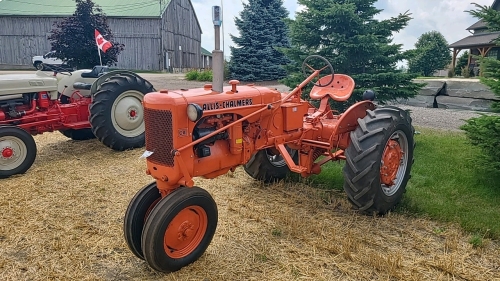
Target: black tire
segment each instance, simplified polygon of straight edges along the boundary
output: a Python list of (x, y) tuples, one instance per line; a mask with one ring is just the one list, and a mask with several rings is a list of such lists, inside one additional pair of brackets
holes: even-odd
[[(28, 171), (36, 159), (37, 151), (36, 143), (33, 136), (23, 129), (15, 126), (0, 126), (0, 178), (7, 178), (13, 175), (19, 174), (23, 174)], [(17, 156), (22, 157), (16, 160)], [(21, 149), (21, 152), (17, 151)]]
[(34, 63), (34, 67), (38, 70), (43, 71), (45, 68), (43, 63), (39, 61), (38, 61)]
[(140, 190), (136, 194), (131, 200), (125, 213), (123, 230), (126, 242), (130, 250), (140, 259), (144, 259), (141, 242), (142, 233), (147, 216), (161, 198), (161, 194), (157, 188), (156, 181), (145, 186)]
[[(115, 150), (120, 151), (128, 149), (139, 148), (145, 146), (145, 140), (143, 114), (143, 110), (142, 105), (139, 101), (139, 96), (141, 103), (144, 95), (154, 91), (152, 84), (141, 78), (130, 74), (122, 73), (109, 78), (100, 85), (94, 95), (90, 108), (90, 120), (92, 131), (99, 141), (105, 145)], [(133, 118), (139, 118), (127, 125), (136, 126), (132, 131), (134, 133), (127, 136), (127, 131), (114, 122), (113, 104), (120, 98), (122, 94), (135, 95), (132, 99), (134, 103), (132, 108), (136, 115), (132, 117), (129, 111), (129, 121)]]
[[(161, 272), (174, 272), (194, 262), (201, 257), (208, 247), (213, 238), (217, 227), (218, 217), (218, 212), (216, 203), (208, 192), (198, 187), (181, 187), (160, 200), (148, 217), (142, 233), (142, 247), (145, 259), (151, 268)], [(185, 232), (196, 220), (186, 220), (175, 221), (172, 226), (170, 234), (185, 235), (184, 237), (195, 236), (195, 242), (189, 240), (187, 245), (179, 251), (174, 251), (171, 247), (168, 254), (164, 247), (167, 228), (181, 211), (186, 211), (191, 215), (195, 214), (203, 217), (197, 219), (206, 222), (206, 231), (203, 233), (196, 230), (189, 233)], [(181, 227), (185, 229), (183, 233), (177, 232)], [(178, 238), (174, 238), (173, 242), (180, 243)], [(183, 221), (183, 223), (178, 225), (179, 221)]]
[(61, 133), (65, 136), (71, 139), (76, 141), (85, 140), (95, 139), (96, 138), (91, 129), (90, 128), (87, 128), (83, 129), (77, 129), (79, 130), (74, 129), (60, 130)]
[[(361, 213), (383, 215), (392, 210), (399, 204), (406, 189), (407, 183), (410, 177), (411, 167), (413, 163), (413, 153), (415, 145), (414, 138), (414, 130), (409, 113), (399, 108), (391, 106), (387, 106), (367, 111), (367, 115), (362, 119), (358, 120), (359, 126), (350, 133), (350, 144), (345, 151), (346, 163), (343, 169), (344, 177), (344, 189), (351, 204)], [(403, 152), (398, 168), (392, 169), (397, 172), (392, 188), (387, 179), (381, 175), (382, 160), (386, 146), (389, 140), (396, 133), (398, 133), (397, 143)], [(399, 159), (401, 155), (393, 152), (394, 159)]]
[[(292, 173), (282, 157), (280, 158), (283, 160), (278, 160), (274, 163), (270, 160), (269, 156), (281, 156), (272, 153), (270, 149), (264, 149), (255, 153), (243, 167), (246, 173), (256, 180), (262, 181), (265, 183), (273, 183), (279, 181), (287, 177)], [(298, 151), (289, 149), (289, 152), (292, 156), (292, 158), (297, 165), (298, 162)]]

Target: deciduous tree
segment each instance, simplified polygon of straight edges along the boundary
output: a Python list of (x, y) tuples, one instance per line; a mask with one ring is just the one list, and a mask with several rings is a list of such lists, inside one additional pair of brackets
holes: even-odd
[(451, 63), (452, 57), (446, 40), (440, 32), (436, 31), (430, 31), (421, 35), (416, 42), (414, 52), (408, 63), (410, 72), (417, 73), (427, 77), (432, 76), (435, 71), (444, 69)]
[(100, 65), (99, 55), (95, 39), (95, 28), (99, 31), (105, 39), (111, 42), (114, 45), (104, 53), (101, 50), (102, 64), (110, 66), (116, 64), (119, 53), (124, 50), (124, 45), (114, 41), (112, 32), (108, 25), (106, 16), (100, 7), (90, 0), (75, 0), (76, 4), (76, 9), (72, 16), (65, 18), (60, 22), (55, 22), (49, 38), (55, 57), (65, 60), (68, 65), (78, 68), (91, 68), (96, 65)]

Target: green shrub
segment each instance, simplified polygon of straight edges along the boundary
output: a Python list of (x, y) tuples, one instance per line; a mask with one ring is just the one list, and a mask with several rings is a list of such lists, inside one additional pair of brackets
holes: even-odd
[(491, 161), (491, 167), (495, 169), (500, 169), (500, 116), (490, 115), (484, 115), (484, 114), (479, 117), (468, 119), (465, 124), (461, 126), (461, 129), (465, 131), (467, 138), (470, 140), (471, 144), (479, 147), (483, 150), (486, 158)]
[(198, 80), (199, 74), (200, 74), (197, 70), (194, 70), (187, 72), (185, 76), (187, 80), (191, 81), (194, 80)]
[(197, 79), (199, 81), (212, 81), (212, 76), (213, 78), (212, 71), (210, 70), (205, 70), (207, 71), (200, 72)]
[(470, 71), (468, 67), (463, 67), (461, 73), (461, 75), (465, 78), (469, 78), (470, 76)]

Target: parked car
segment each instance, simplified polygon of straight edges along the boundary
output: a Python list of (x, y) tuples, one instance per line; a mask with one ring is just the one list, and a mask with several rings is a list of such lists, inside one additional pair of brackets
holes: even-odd
[(48, 56), (55, 51), (51, 51), (42, 56), (34, 56), (32, 59), (33, 66), (38, 70), (44, 70), (46, 65), (47, 66), (58, 66), (63, 67), (65, 66), (63, 61), (57, 58), (49, 57)]

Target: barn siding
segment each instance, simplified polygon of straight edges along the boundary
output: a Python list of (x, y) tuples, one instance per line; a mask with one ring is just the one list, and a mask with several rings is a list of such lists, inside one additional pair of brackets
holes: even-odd
[[(202, 32), (198, 24), (193, 6), (189, 0), (172, 0), (165, 13), (163, 20), (163, 28), (162, 32), (163, 36), (163, 49), (164, 53), (167, 52), (170, 59), (170, 67), (175, 70), (181, 68), (202, 68), (201, 53), (201, 34)], [(181, 50), (179, 50), (179, 46), (182, 46)]]
[[(120, 53), (116, 67), (135, 70), (163, 70), (165, 65), (165, 53), (168, 52), (171, 58), (170, 63), (171, 70), (198, 68), (202, 67), (201, 54), (201, 31), (197, 22), (194, 10), (189, 0), (172, 0), (165, 12), (163, 18), (116, 18), (108, 17), (108, 23), (113, 33), (115, 41), (125, 45), (125, 49)], [(63, 20), (62, 18), (50, 17), (0, 17), (0, 65), (32, 66), (31, 58), (36, 55), (42, 55), (48, 52), (51, 47), (48, 37), (55, 21)], [(163, 44), (163, 54), (161, 50), (161, 44)], [(179, 45), (183, 47), (181, 52), (179, 49)], [(162, 41), (160, 34), (164, 35)], [(161, 26), (163, 20), (163, 31)]]

